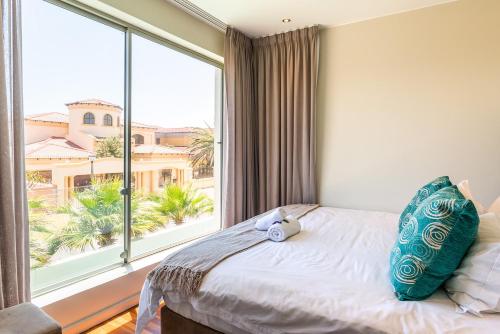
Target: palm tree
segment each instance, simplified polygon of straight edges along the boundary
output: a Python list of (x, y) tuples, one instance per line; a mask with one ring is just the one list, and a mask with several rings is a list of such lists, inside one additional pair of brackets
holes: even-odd
[(53, 253), (49, 252), (47, 241), (53, 233), (48, 224), (46, 217), (49, 216), (53, 208), (46, 203), (42, 198), (28, 198), (29, 236), (29, 243), (31, 263), (31, 268), (37, 268), (45, 265), (50, 262)]
[(190, 158), (193, 167), (214, 167), (214, 136), (213, 129), (208, 127), (206, 128), (200, 128), (195, 130), (195, 134), (193, 138), (192, 142), (189, 147)]
[(213, 212), (213, 200), (204, 194), (200, 194), (189, 186), (184, 187), (174, 184), (169, 184), (160, 196), (156, 198), (158, 205), (156, 209), (169, 220), (173, 220), (177, 224), (183, 223), (187, 217), (197, 217), (204, 213), (209, 213)]
[(134, 192), (132, 196), (131, 205), (131, 234), (133, 238), (139, 238), (148, 232), (153, 232), (166, 225), (167, 221), (161, 215), (157, 210), (154, 210), (155, 202), (152, 201), (147, 197), (141, 194)]
[(74, 201), (61, 209), (61, 211), (70, 215), (70, 221), (51, 241), (52, 248), (56, 250), (60, 247), (65, 247), (69, 249), (77, 249), (84, 251), (87, 247), (106, 246), (115, 243), (115, 236), (121, 232), (123, 203), (120, 191), (122, 184), (119, 179), (111, 179), (109, 180), (92, 180), (92, 187), (86, 189), (80, 192), (74, 192)]
[[(123, 233), (123, 224), (124, 220), (123, 213), (123, 199), (120, 193), (122, 182), (118, 179), (111, 179), (107, 180), (93, 180), (90, 188), (74, 194), (75, 201), (61, 210), (70, 215), (70, 221), (62, 230), (51, 238), (49, 245), (49, 251), (55, 253), (61, 247), (83, 251), (89, 247), (94, 248), (108, 246), (115, 243), (117, 237)], [(144, 198), (133, 193), (131, 209), (132, 214), (131, 235), (136, 238), (141, 236), (145, 233), (156, 230), (164, 225), (165, 221), (153, 210), (144, 208)]]
[(96, 157), (99, 158), (109, 157), (122, 158), (123, 156), (123, 145), (118, 137), (108, 137), (98, 142), (96, 150)]

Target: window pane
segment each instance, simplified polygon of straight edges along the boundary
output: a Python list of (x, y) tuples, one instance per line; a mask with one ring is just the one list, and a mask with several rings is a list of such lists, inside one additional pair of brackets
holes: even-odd
[(123, 199), (119, 192), (122, 187), (123, 165), (123, 130), (118, 120), (122, 117), (124, 65), (124, 32), (43, 1), (23, 0), (23, 46), (24, 92), (27, 184), (30, 225), (30, 243), (32, 274), (31, 280), (34, 293), (121, 262), (119, 255), (123, 250)]
[(156, 250), (212, 232), (219, 228), (220, 222), (217, 209), (219, 204), (218, 197), (219, 181), (214, 170), (218, 168), (218, 150), (214, 150), (216, 131), (216, 110), (221, 110), (218, 101), (220, 100), (221, 70), (213, 66), (140, 36), (133, 35), (132, 44), (132, 181), (133, 185), (132, 208), (132, 257), (140, 256)]

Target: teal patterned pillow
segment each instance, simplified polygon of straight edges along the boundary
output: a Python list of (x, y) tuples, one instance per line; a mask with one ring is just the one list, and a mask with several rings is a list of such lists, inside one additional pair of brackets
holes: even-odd
[(458, 266), (476, 237), (479, 223), (479, 218), (473, 203), (469, 200), (465, 199), (455, 185), (437, 191), (426, 199), (419, 205), (402, 230), (391, 254), (391, 281), (398, 300), (420, 300), (429, 297), (453, 273)]
[(424, 200), (437, 191), (443, 188), (452, 186), (448, 176), (443, 176), (437, 178), (429, 183), (420, 188), (410, 202), (403, 211), (400, 217), (399, 224), (399, 233), (403, 229), (405, 225), (409, 222), (413, 214), (417, 208)]

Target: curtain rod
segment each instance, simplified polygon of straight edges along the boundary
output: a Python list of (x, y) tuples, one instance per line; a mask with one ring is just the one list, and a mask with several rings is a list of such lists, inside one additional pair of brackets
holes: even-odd
[(227, 27), (227, 24), (217, 18), (194, 4), (187, 0), (165, 0), (175, 5), (184, 11), (193, 16), (205, 22), (214, 27), (220, 31), (225, 32)]

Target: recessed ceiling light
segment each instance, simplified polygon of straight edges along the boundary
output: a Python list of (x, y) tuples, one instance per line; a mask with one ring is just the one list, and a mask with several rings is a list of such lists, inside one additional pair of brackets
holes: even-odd
[(291, 22), (291, 19), (289, 18), (286, 18), (282, 19), (283, 24), (284, 23), (288, 23)]

